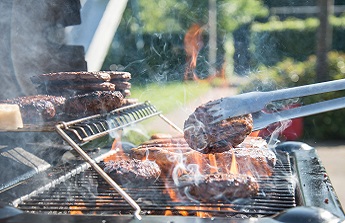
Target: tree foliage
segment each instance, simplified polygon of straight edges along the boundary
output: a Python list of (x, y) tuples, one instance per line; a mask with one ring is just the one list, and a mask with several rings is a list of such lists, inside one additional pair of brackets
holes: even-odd
[[(140, 10), (140, 18), (142, 22), (144, 32), (154, 33), (155, 32), (165, 32), (184, 31), (192, 24), (197, 23), (205, 26), (208, 22), (208, 1), (206, 0), (201, 1), (193, 0), (139, 0)], [(241, 24), (248, 23), (254, 20), (255, 18), (265, 16), (268, 14), (268, 9), (264, 7), (261, 1), (257, 0), (217, 0), (218, 24), (218, 29), (227, 32), (231, 32)]]

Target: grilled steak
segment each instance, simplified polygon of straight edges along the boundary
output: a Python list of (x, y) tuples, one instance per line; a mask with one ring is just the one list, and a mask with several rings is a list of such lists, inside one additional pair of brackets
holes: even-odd
[(180, 177), (180, 182), (186, 186), (180, 188), (180, 193), (190, 199), (195, 200), (202, 202), (207, 202), (226, 201), (233, 200), (239, 198), (246, 198), (251, 197), (257, 195), (259, 189), (259, 185), (253, 177), (246, 175), (222, 174), (208, 174), (197, 178), (193, 177), (185, 176)]
[(94, 92), (81, 95), (77, 95), (66, 99), (65, 107), (65, 111), (66, 115), (73, 117), (80, 117), (97, 114), (101, 113), (105, 113), (120, 107), (122, 106), (123, 96), (119, 91), (94, 91)]
[[(276, 157), (274, 152), (267, 148), (267, 144), (266, 141), (258, 137), (247, 137), (245, 141), (231, 150), (223, 153), (207, 154), (203, 154), (190, 148), (183, 137), (178, 138), (170, 138), (149, 140), (136, 148), (131, 149), (131, 157), (136, 159), (143, 160), (147, 159), (156, 162), (162, 170), (162, 174), (167, 177), (171, 176), (174, 169), (177, 166), (186, 168), (191, 165), (198, 165), (199, 171), (203, 174), (208, 174), (216, 170), (216, 171), (228, 174), (233, 157), (233, 152), (236, 159), (238, 170), (240, 174), (247, 174), (248, 170), (255, 176), (269, 176), (272, 174), (272, 170), (276, 162)], [(184, 168), (180, 168), (182, 173)]]
[(200, 106), (194, 111), (184, 123), (184, 136), (187, 142), (191, 148), (196, 150), (202, 153), (217, 153), (229, 150), (234, 147), (241, 143), (251, 132), (253, 127), (253, 122), (251, 114), (241, 116), (220, 121), (220, 122), (212, 124), (213, 118), (207, 111), (209, 107), (208, 103)]
[(109, 174), (110, 177), (117, 183), (128, 186), (136, 186), (140, 185), (145, 184), (145, 185), (154, 183), (159, 177), (161, 173), (159, 166), (155, 162), (149, 161), (142, 161), (134, 159), (129, 160), (109, 161), (103, 163), (104, 171)]
[(30, 96), (18, 97), (13, 99), (9, 99), (1, 101), (1, 103), (16, 104), (19, 106), (22, 116), (23, 122), (26, 124), (30, 124), (42, 122), (55, 120), (55, 118), (63, 112), (64, 106), (66, 99), (60, 96), (44, 95), (33, 95), (35, 96)]

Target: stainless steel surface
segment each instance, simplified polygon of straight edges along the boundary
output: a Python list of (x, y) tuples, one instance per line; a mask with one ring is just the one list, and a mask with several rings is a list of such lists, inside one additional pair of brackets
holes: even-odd
[(340, 98), (334, 99), (326, 101), (298, 107), (273, 113), (266, 113), (262, 111), (257, 112), (253, 114), (253, 131), (259, 130), (264, 128), (271, 124), (278, 122), (287, 120), (295, 118), (308, 116), (334, 110), (341, 109), (345, 107), (345, 96)]
[[(257, 130), (265, 127), (270, 124), (278, 121), (320, 113), (333, 110), (340, 109), (345, 107), (344, 98), (334, 99), (329, 101), (321, 102), (315, 104), (302, 106), (298, 108), (282, 111), (278, 111), (268, 114), (262, 112), (269, 103), (313, 95), (318, 94), (342, 90), (345, 89), (345, 79), (338, 80), (297, 87), (266, 92), (250, 92), (231, 97), (224, 98), (210, 102), (208, 105), (212, 106), (208, 110), (215, 119), (212, 123), (215, 123), (225, 119), (251, 113), (254, 115), (254, 128)], [(272, 123), (267, 121), (272, 118)]]

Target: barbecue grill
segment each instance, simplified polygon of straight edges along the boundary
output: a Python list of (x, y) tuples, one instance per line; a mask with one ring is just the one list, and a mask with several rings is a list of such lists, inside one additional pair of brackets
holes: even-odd
[[(181, 130), (164, 116), (149, 101), (120, 108), (106, 114), (100, 114), (67, 122), (56, 123), (54, 127), (25, 126), (21, 131), (1, 132), (2, 142), (8, 142), (1, 148), (1, 170), (10, 167), (13, 171), (9, 174), (2, 173), (0, 196), (2, 204), (0, 208), (0, 222), (133, 222), (138, 221), (149, 222), (250, 222), (253, 218), (260, 222), (276, 222), (281, 214), (297, 208), (315, 207), (341, 219), (345, 217), (340, 203), (325, 170), (314, 148), (300, 142), (287, 142), (278, 144), (275, 148), (278, 160), (272, 176), (259, 178), (260, 191), (257, 196), (247, 199), (226, 200), (221, 202), (201, 203), (194, 201), (178, 200), (172, 199), (167, 190), (179, 190), (172, 182), (163, 182), (159, 180), (149, 186), (128, 187), (116, 183), (100, 168), (100, 164), (110, 157), (118, 157), (118, 152), (112, 143), (119, 135), (119, 131), (150, 118), (159, 117), (166, 123), (180, 132)], [(310, 217), (309, 211), (315, 209), (306, 209), (304, 213), (306, 218)], [(20, 135), (28, 139), (21, 141), (17, 140)], [(38, 140), (33, 137), (37, 134), (41, 136)], [(70, 154), (72, 159), (65, 155)]]

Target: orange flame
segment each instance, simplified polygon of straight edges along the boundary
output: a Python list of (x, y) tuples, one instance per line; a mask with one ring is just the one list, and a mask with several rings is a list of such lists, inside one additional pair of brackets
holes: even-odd
[(210, 171), (211, 174), (214, 173), (218, 172), (218, 168), (216, 158), (214, 154), (209, 154), (210, 168), (211, 166)]
[(112, 150), (116, 150), (118, 151), (114, 154), (109, 156), (104, 159), (104, 162), (115, 161), (126, 159), (130, 159), (129, 158), (124, 151), (122, 147), (121, 140), (120, 138), (115, 138), (112, 144), (111, 149)]
[(204, 30), (201, 26), (197, 24), (193, 24), (188, 30), (185, 35), (184, 40), (184, 46), (186, 54), (187, 64), (188, 62), (185, 73), (184, 80), (197, 80), (199, 79), (195, 73), (194, 71), (197, 63), (197, 57), (199, 53), (199, 52), (203, 46), (202, 35), (202, 33)]
[(237, 164), (236, 157), (234, 152), (232, 152), (232, 159), (230, 169), (230, 173), (233, 174), (239, 174), (238, 166)]
[(204, 31), (204, 27), (197, 24), (193, 24), (187, 31), (184, 38), (184, 47), (186, 54), (186, 58), (187, 64), (184, 76), (185, 81), (189, 80), (193, 80), (202, 83), (210, 83), (218, 76), (221, 80), (222, 86), (225, 87), (229, 85), (226, 80), (225, 71), (225, 61), (223, 62), (222, 67), (215, 71), (215, 73), (210, 73), (206, 79), (201, 79), (196, 75), (195, 70), (197, 63), (197, 59), (200, 51), (204, 45), (202, 38), (202, 34)]
[(78, 203), (72, 206), (69, 206), (71, 216), (72, 215), (83, 215), (82, 209), (83, 210), (87, 209), (86, 208), (84, 202), (81, 202), (79, 205)]

